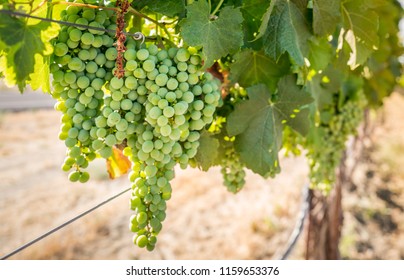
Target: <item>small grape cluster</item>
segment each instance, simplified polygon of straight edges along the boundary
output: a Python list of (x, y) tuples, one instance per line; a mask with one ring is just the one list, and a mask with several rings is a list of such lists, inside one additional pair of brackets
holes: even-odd
[(224, 156), (221, 162), (221, 172), (223, 176), (223, 182), (224, 184), (230, 192), (235, 193), (239, 192), (245, 184), (245, 179), (246, 173), (244, 169), (244, 165), (240, 161), (239, 157), (235, 150), (233, 144), (225, 149)]
[(363, 109), (366, 104), (366, 98), (360, 90), (357, 94), (356, 98), (347, 100), (340, 109), (337, 114), (332, 114), (329, 119), (327, 117), (327, 124), (319, 126), (317, 130), (319, 136), (316, 145), (321, 147), (321, 149), (309, 149), (308, 155), (310, 170), (310, 176), (311, 184), (316, 188), (326, 192), (330, 191), (335, 180), (336, 169), (340, 163), (343, 151), (345, 150), (345, 144), (349, 136), (355, 134), (358, 126), (363, 118)]
[[(220, 82), (209, 73), (201, 72), (202, 62), (200, 54), (194, 49), (178, 48), (160, 49), (154, 44), (138, 48), (135, 41), (130, 39), (126, 41), (124, 57), (124, 74), (122, 78), (115, 77), (117, 51), (113, 44), (113, 36), (96, 31), (86, 31), (78, 27), (65, 27), (61, 31), (54, 48), (55, 60), (51, 67), (54, 88), (53, 97), (59, 99), (56, 108), (63, 113), (60, 139), (64, 140), (68, 150), (66, 159), (62, 169), (66, 171), (73, 169), (68, 178), (73, 181), (87, 182), (89, 174), (83, 170), (88, 166), (88, 162), (98, 156), (110, 158), (116, 146), (123, 148), (123, 153), (133, 162), (129, 178), (132, 183), (131, 209), (136, 212), (131, 217), (130, 230), (134, 232), (134, 243), (140, 247), (153, 251), (166, 214), (166, 201), (171, 198), (172, 189), (170, 182), (174, 177), (174, 167), (178, 164), (185, 169), (198, 152), (200, 132), (213, 121), (215, 111), (221, 101)], [(106, 11), (70, 6), (62, 15), (62, 19), (71, 22), (114, 29), (114, 16)]]

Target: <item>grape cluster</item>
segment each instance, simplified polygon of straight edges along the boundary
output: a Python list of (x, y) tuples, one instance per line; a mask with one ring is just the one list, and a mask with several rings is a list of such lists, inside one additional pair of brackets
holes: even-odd
[[(112, 36), (99, 31), (85, 30), (78, 27), (67, 27), (62, 29), (54, 47), (55, 61), (50, 68), (53, 75), (53, 97), (59, 99), (56, 108), (63, 113), (60, 139), (64, 140), (68, 149), (66, 159), (62, 169), (66, 171), (73, 169), (68, 178), (73, 181), (87, 182), (89, 174), (83, 170), (88, 166), (88, 162), (98, 156), (105, 158), (111, 157), (114, 147), (119, 146), (132, 162), (132, 169), (129, 175), (132, 186), (131, 209), (135, 211), (130, 220), (130, 230), (134, 232), (134, 243), (140, 247), (153, 250), (166, 215), (166, 201), (170, 199), (172, 190), (170, 182), (174, 177), (174, 168), (177, 163), (185, 169), (198, 152), (200, 132), (213, 121), (215, 111), (221, 100), (219, 81), (210, 74), (201, 71), (202, 63), (200, 55), (196, 50), (183, 48), (160, 49), (153, 44), (139, 48), (133, 40), (127, 40), (124, 56), (124, 78), (114, 77), (117, 53)], [(70, 6), (62, 15), (62, 20), (110, 29), (114, 29), (113, 14), (105, 11)]]
[[(89, 173), (83, 170), (88, 166), (88, 162), (96, 157), (96, 152), (99, 143), (94, 141), (100, 137), (106, 137), (107, 131), (96, 125), (95, 118), (101, 114), (101, 109), (104, 103), (104, 94), (103, 87), (106, 82), (112, 78), (112, 70), (115, 66), (116, 50), (113, 46), (114, 41), (111, 35), (102, 31), (72, 26), (63, 26), (54, 45), (54, 62), (50, 67), (53, 78), (53, 97), (57, 99), (56, 109), (63, 112), (61, 130), (58, 138), (64, 141), (68, 149), (66, 158), (62, 168), (66, 172), (72, 170), (69, 175), (69, 179), (74, 182), (79, 181), (83, 183), (89, 180)], [(112, 29), (116, 28), (114, 23), (115, 17), (111, 11), (70, 6), (60, 14), (63, 21), (101, 28)], [(112, 148), (106, 148), (101, 151), (102, 156), (107, 157), (112, 154)]]
[[(130, 47), (125, 53), (126, 62), (124, 84), (132, 88), (137, 93), (136, 104), (140, 104), (142, 120), (135, 128), (133, 134), (127, 136), (127, 145), (129, 149), (125, 151), (133, 163), (130, 178), (133, 182), (133, 188), (131, 206), (136, 213), (131, 218), (130, 229), (135, 232), (134, 241), (139, 247), (147, 247), (150, 251), (155, 247), (156, 237), (162, 227), (162, 222), (165, 218), (166, 200), (170, 199), (172, 190), (170, 182), (174, 177), (174, 166), (178, 163), (182, 168), (186, 168), (190, 160), (196, 155), (199, 145), (200, 131), (213, 121), (213, 116), (220, 100), (219, 83), (211, 74), (200, 72), (201, 60), (198, 54), (192, 54), (185, 48), (171, 48), (167, 50), (159, 50), (155, 45), (151, 45), (146, 49), (136, 50)], [(110, 89), (117, 90), (124, 85), (113, 78), (109, 85)]]
[(315, 144), (317, 148), (309, 150), (308, 156), (310, 169), (310, 176), (311, 184), (316, 188), (326, 192), (330, 191), (335, 180), (335, 171), (340, 163), (343, 151), (345, 150), (345, 144), (349, 136), (355, 134), (358, 126), (363, 118), (363, 109), (366, 104), (366, 98), (360, 90), (357, 94), (356, 98), (350, 99), (345, 102), (336, 114), (329, 114), (330, 117), (323, 119), (322, 125), (317, 128), (317, 135), (319, 136)]
[(221, 162), (221, 172), (223, 176), (223, 182), (224, 184), (230, 192), (235, 193), (239, 192), (245, 184), (245, 178), (246, 174), (244, 170), (244, 165), (240, 161), (239, 157), (234, 148), (234, 146), (230, 146), (225, 149), (224, 156)]

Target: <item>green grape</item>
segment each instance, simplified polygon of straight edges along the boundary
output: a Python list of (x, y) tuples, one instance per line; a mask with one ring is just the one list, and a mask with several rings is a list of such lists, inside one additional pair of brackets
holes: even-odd
[(73, 42), (79, 42), (81, 40), (82, 32), (78, 29), (72, 29), (69, 33), (69, 39)]
[(69, 69), (74, 71), (78, 71), (82, 68), (83, 64), (83, 62), (79, 59), (81, 58), (76, 57), (72, 59), (71, 60), (68, 64)]
[(68, 46), (64, 43), (57, 43), (54, 48), (54, 51), (55, 55), (61, 57), (67, 54), (68, 50)]
[(84, 32), (86, 33), (83, 33), (80, 39), (82, 43), (86, 45), (90, 45), (93, 44), (94, 40), (94, 36), (93, 34), (89, 32)]
[(111, 47), (106, 50), (105, 55), (106, 59), (109, 60), (114, 61), (117, 57), (118, 52), (117, 52), (116, 48)]
[(86, 76), (82, 76), (77, 79), (77, 84), (79, 88), (83, 89), (87, 88), (90, 84), (90, 80)]
[(141, 49), (137, 51), (136, 56), (139, 60), (144, 61), (149, 57), (149, 51), (146, 49)]
[(79, 180), (81, 183), (85, 183), (89, 180), (90, 176), (88, 172), (81, 172), (80, 175)]
[(123, 86), (124, 82), (124, 80), (116, 77), (113, 77), (110, 82), (110, 85), (113, 89), (118, 90)]
[(143, 62), (143, 68), (146, 72), (150, 72), (154, 70), (155, 68), (155, 63), (153, 60), (149, 59), (148, 59)]
[(68, 179), (72, 182), (77, 182), (80, 178), (80, 172), (78, 171), (74, 171), (70, 173), (68, 177)]

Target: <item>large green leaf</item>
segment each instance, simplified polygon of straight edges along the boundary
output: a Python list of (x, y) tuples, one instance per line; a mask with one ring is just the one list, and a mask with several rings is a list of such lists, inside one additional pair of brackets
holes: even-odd
[(22, 93), (27, 83), (32, 83), (32, 87), (35, 89), (42, 87), (44, 91), (49, 91), (49, 74), (48, 70), (49, 66), (47, 57), (52, 53), (52, 47), (49, 40), (57, 35), (58, 25), (53, 23), (43, 22), (30, 25), (26, 23), (8, 15), (3, 15), (0, 18), (0, 41), (7, 46), (3, 59), (0, 62), (0, 71), (5, 73), (6, 82), (11, 85), (17, 85)]
[(348, 64), (353, 69), (365, 62), (373, 51), (377, 49), (379, 42), (378, 32), (379, 20), (377, 13), (367, 8), (366, 1), (362, 0), (352, 1), (353, 0), (344, 2), (341, 6), (343, 18), (343, 26), (345, 30), (344, 37), (351, 49), (351, 53)]
[(296, 6), (293, 2), (282, 0), (272, 0), (271, 4), (264, 15), (258, 38), (262, 37), (264, 42), (264, 49), (267, 55), (276, 60), (285, 52), (288, 52), (292, 59), (300, 66), (304, 65), (304, 59), (308, 53), (308, 49), (307, 42), (311, 36), (310, 32), (308, 28), (305, 16), (302, 12), (301, 7)]
[(227, 7), (222, 8), (219, 15), (215, 20), (210, 17), (210, 12), (208, 3), (204, 0), (195, 1), (195, 2), (187, 7), (187, 17), (181, 21), (181, 34), (184, 40), (188, 45), (193, 46), (203, 47), (202, 51), (204, 56), (204, 67), (206, 68), (211, 66), (215, 60), (220, 58), (239, 49), (243, 42), (242, 22), (243, 18), (239, 8)]
[(231, 65), (231, 81), (239, 83), (243, 87), (248, 87), (256, 84), (263, 83), (267, 85), (271, 89), (275, 89), (280, 77), (286, 74), (289, 70), (290, 65), (288, 59), (282, 59), (277, 63), (269, 57), (262, 51), (255, 51), (248, 49), (246, 49), (236, 55), (234, 64)]
[(278, 153), (282, 145), (282, 125), (286, 123), (295, 129), (303, 133), (307, 133), (309, 122), (307, 109), (300, 110), (302, 106), (311, 102), (312, 98), (296, 85), (296, 78), (288, 76), (280, 80), (278, 92), (279, 100), (275, 103), (271, 102), (271, 95), (267, 87), (263, 84), (258, 84), (247, 89), (249, 100), (243, 101), (236, 105), (235, 109), (228, 118), (227, 130), (230, 136), (236, 136), (235, 147), (239, 153), (241, 159), (249, 169), (263, 176), (274, 175), (280, 171), (278, 157)]
[(330, 42), (328, 42), (327, 38), (323, 37), (319, 38), (315, 37), (309, 43), (310, 48), (309, 57), (310, 64), (311, 68), (317, 71), (323, 70), (328, 67), (328, 66), (332, 60), (334, 55), (335, 55), (331, 46)]
[(322, 36), (333, 33), (341, 19), (340, 10), (340, 0), (331, 0), (333, 1), (325, 0), (313, 0), (313, 29), (315, 34)]

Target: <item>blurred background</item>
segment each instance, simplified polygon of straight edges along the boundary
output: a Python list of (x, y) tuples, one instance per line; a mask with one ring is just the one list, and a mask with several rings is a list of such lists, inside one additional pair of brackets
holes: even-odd
[[(248, 172), (246, 187), (236, 195), (228, 192), (222, 184), (220, 170), (215, 168), (206, 173), (196, 169), (176, 170), (176, 177), (173, 182), (173, 196), (168, 202), (167, 216), (155, 250), (151, 252), (139, 249), (132, 244), (132, 235), (128, 228), (131, 211), (129, 207), (129, 192), (14, 256), (10, 259), (277, 259), (284, 253), (301, 210), (302, 193), (307, 182), (308, 167), (304, 157), (283, 157), (281, 161), (282, 173), (275, 178), (267, 180)], [(22, 96), (15, 90), (0, 86), (0, 255), (4, 255), (32, 239), (130, 186), (129, 180), (124, 176), (113, 181), (108, 178), (105, 162), (101, 159), (93, 162), (89, 168), (92, 178), (87, 184), (71, 183), (60, 168), (65, 156), (64, 143), (58, 139), (60, 113), (53, 109), (54, 102), (48, 95), (26, 91)], [(404, 259), (404, 121), (404, 90), (398, 88), (386, 101), (384, 109), (377, 112), (371, 112), (366, 135), (361, 136), (361, 155), (355, 155), (355, 166), (351, 182), (343, 186), (343, 204), (344, 218), (340, 245), (341, 259)], [(288, 259), (305, 259), (306, 227), (302, 234)]]

